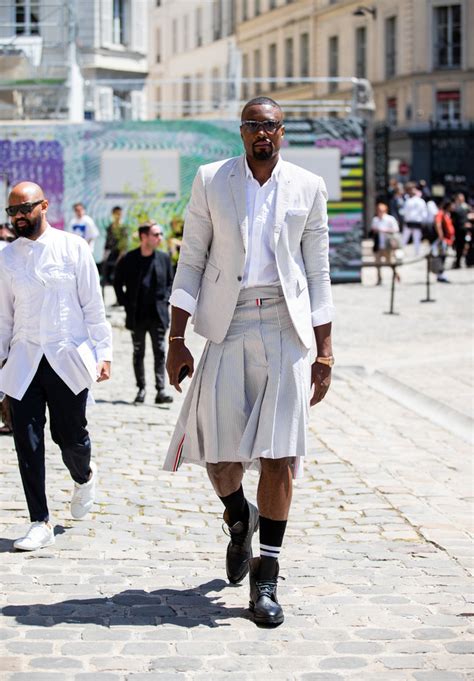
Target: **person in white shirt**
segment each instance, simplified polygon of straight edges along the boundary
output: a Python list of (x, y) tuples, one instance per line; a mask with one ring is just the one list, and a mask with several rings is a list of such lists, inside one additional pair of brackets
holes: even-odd
[(87, 242), (92, 253), (94, 253), (95, 243), (100, 234), (99, 230), (94, 221), (90, 216), (86, 214), (85, 208), (82, 203), (77, 203), (73, 205), (75, 216), (70, 222), (67, 231), (68, 231), (81, 237)]
[(49, 411), (51, 435), (60, 448), (63, 460), (75, 482), (70, 511), (74, 519), (82, 519), (94, 504), (97, 468), (91, 460), (91, 444), (86, 425), (86, 404), (91, 383), (109, 379), (112, 354), (111, 325), (106, 321), (98, 274), (91, 252), (85, 241), (50, 226), (47, 221), (48, 202), (41, 188), (36, 183), (22, 182), (14, 187), (9, 196), (7, 211), (18, 239), (0, 253), (0, 366), (0, 390), (6, 394), (10, 405), (14, 439), (24, 491), (32, 524), (25, 536), (14, 542), (14, 547), (23, 550), (33, 550), (55, 543), (54, 531), (50, 521), (45, 489), (45, 458), (44, 433), (46, 405)]
[[(292, 495), (292, 479), (301, 473), (306, 447), (306, 427), (310, 406), (322, 401), (330, 385), (332, 364), (331, 324), (334, 314), (330, 285), (328, 251), (327, 195), (323, 179), (280, 158), (279, 152), (284, 132), (281, 106), (267, 97), (258, 97), (245, 104), (240, 127), (245, 155), (201, 166), (194, 181), (171, 299), (172, 315), (167, 366), (170, 382), (178, 391), (181, 371), (194, 375), (173, 434), (164, 469), (176, 471), (182, 460), (205, 465), (215, 491), (225, 506), (224, 518), (230, 537), (226, 560), (227, 577), (231, 583), (239, 583), (250, 572), (250, 605), (256, 624), (277, 626), (284, 621), (283, 611), (277, 599), (278, 558), (283, 541)], [(199, 365), (194, 373), (194, 360), (185, 343), (185, 328), (192, 313), (195, 331), (208, 339)], [(253, 467), (260, 471), (257, 499), (258, 509), (246, 499), (241, 485), (245, 469)], [(260, 527), (260, 557), (252, 559), (252, 535)], [(312, 362), (311, 349), (315, 341), (318, 357)]]
[(404, 221), (403, 234), (403, 246), (407, 245), (411, 236), (414, 244), (415, 256), (419, 256), (421, 245), (423, 224), (425, 224), (429, 218), (426, 203), (420, 194), (421, 194), (414, 183), (408, 183), (406, 188), (408, 196), (403, 207), (402, 213)]
[[(377, 234), (377, 247), (374, 251), (375, 257), (375, 263), (378, 265), (382, 264), (382, 261), (387, 264), (391, 264), (393, 251), (397, 248), (399, 244), (395, 244), (395, 237), (399, 232), (399, 226), (397, 220), (393, 216), (388, 214), (388, 206), (381, 201), (376, 208), (376, 216), (373, 218), (371, 227), (373, 232)], [(381, 267), (377, 268), (378, 285), (382, 284), (382, 280)], [(399, 275), (395, 274), (398, 281)]]

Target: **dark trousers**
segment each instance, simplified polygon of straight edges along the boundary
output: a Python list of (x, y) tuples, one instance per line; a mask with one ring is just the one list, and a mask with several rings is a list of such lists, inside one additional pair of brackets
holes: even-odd
[(147, 332), (150, 334), (154, 359), (155, 386), (157, 391), (164, 389), (165, 359), (165, 338), (166, 330), (162, 325), (159, 319), (138, 320), (132, 333), (133, 351), (133, 366), (136, 380), (136, 384), (139, 389), (145, 388), (146, 383), (144, 363), (146, 336)]
[(91, 444), (87, 428), (86, 414), (87, 388), (76, 396), (54, 371), (44, 356), (35, 375), (22, 400), (17, 400), (10, 397), (10, 402), (15, 446), (17, 452), (20, 472), (31, 521), (47, 521), (49, 517), (45, 486), (45, 458), (44, 429), (46, 422), (46, 404), (49, 410), (51, 437), (60, 448), (63, 460), (74, 481), (80, 484), (87, 482), (90, 473)]
[(461, 267), (461, 259), (463, 255), (465, 247), (466, 239), (466, 231), (463, 227), (455, 228), (455, 243), (454, 245), (456, 254), (455, 265), (456, 269)]

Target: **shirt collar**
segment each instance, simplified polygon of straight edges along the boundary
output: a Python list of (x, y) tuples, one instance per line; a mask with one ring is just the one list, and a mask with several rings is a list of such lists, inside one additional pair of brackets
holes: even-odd
[[(282, 166), (281, 157), (279, 156), (277, 163), (275, 166), (269, 179), (267, 182), (272, 182), (278, 180), (280, 175)], [(247, 180), (254, 180), (256, 181), (254, 176), (248, 164), (246, 155), (244, 155), (245, 171)]]

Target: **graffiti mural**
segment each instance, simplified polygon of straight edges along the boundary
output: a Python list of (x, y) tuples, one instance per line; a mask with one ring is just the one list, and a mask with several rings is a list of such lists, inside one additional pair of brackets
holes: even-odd
[[(72, 203), (82, 201), (104, 235), (113, 205), (120, 205), (124, 208), (125, 220), (132, 236), (141, 220), (152, 218), (169, 230), (172, 223), (182, 218), (189, 199), (193, 179), (199, 165), (241, 154), (242, 149), (238, 122), (216, 121), (172, 121), (129, 122), (42, 125), (0, 126), (0, 174), (6, 177), (10, 186), (22, 180), (29, 179), (41, 185), (50, 201), (49, 218), (52, 225), (62, 229), (72, 216)], [(359, 281), (363, 183), (363, 155), (362, 128), (357, 121), (330, 119), (326, 121), (289, 121), (282, 156), (324, 176), (326, 170), (329, 193), (330, 243), (331, 268), (333, 281)], [(104, 240), (96, 244), (96, 260), (100, 261)]]

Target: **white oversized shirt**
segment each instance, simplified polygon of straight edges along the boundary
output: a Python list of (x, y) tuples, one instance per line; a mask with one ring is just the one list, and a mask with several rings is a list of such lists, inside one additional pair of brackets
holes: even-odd
[(411, 196), (406, 199), (402, 212), (403, 216), (405, 222), (424, 223), (428, 217), (427, 207), (425, 202), (420, 196)]
[(22, 398), (31, 382), (44, 355), (54, 370), (76, 395), (97, 379), (97, 362), (112, 360), (112, 336), (110, 324), (106, 320), (97, 269), (87, 242), (48, 225), (44, 233), (35, 241), (21, 237), (0, 253), (0, 364), (6, 360), (0, 372), (0, 390), (17, 400)]

